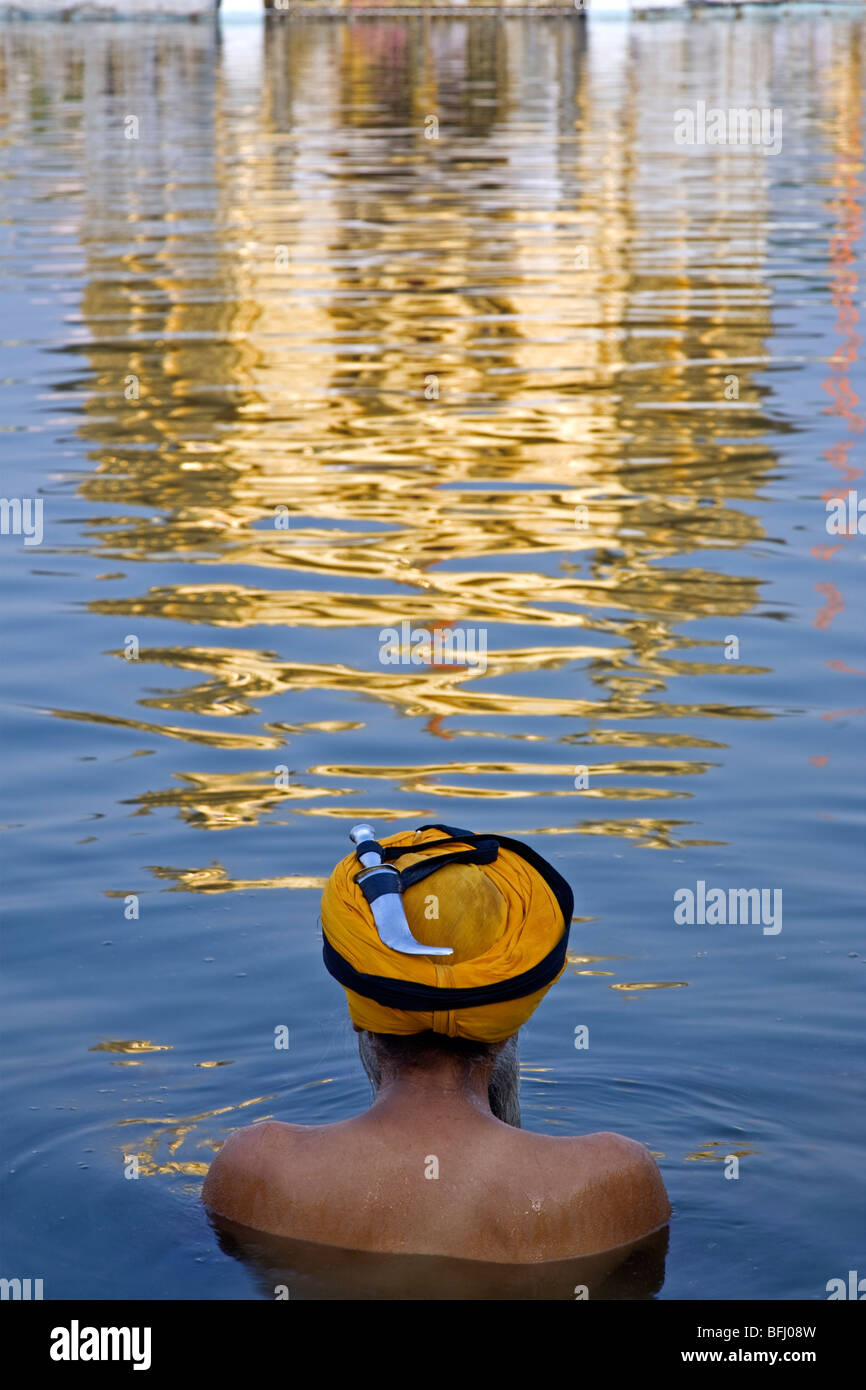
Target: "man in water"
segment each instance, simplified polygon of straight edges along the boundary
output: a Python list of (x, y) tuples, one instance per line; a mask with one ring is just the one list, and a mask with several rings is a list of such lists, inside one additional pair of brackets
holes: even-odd
[(325, 889), (322, 907), (325, 964), (346, 990), (362, 1062), (375, 1091), (373, 1104), (365, 1113), (337, 1123), (311, 1126), (269, 1121), (234, 1131), (210, 1167), (201, 1195), (212, 1212), (255, 1231), (357, 1251), (453, 1257), (509, 1265), (529, 1265), (628, 1249), (668, 1223), (671, 1208), (657, 1165), (644, 1145), (609, 1131), (571, 1138), (535, 1134), (519, 1129), (517, 1032), (563, 969), (573, 905), (572, 891), (552, 866), (520, 842), (434, 826), (392, 837), (375, 849), (396, 866), (405, 920), (417, 944), (449, 949), (447, 955), (405, 954), (382, 941), (369, 898), (358, 881), (355, 855), (340, 862)]

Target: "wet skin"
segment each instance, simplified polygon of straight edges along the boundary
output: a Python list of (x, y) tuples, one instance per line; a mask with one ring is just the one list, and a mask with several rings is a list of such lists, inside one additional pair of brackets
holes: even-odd
[(225, 1142), (207, 1174), (201, 1198), (214, 1213), (253, 1230), (358, 1251), (453, 1257), (517, 1265), (587, 1256), (626, 1247), (666, 1225), (671, 1209), (658, 1167), (644, 1145), (609, 1131), (571, 1139), (538, 1135), (504, 1124), (491, 1113), (487, 1092), (490, 1071), (480, 1067), (468, 1076), (460, 1063), (449, 1060), (384, 1076), (373, 1105), (363, 1114), (335, 1124), (308, 1127), (269, 1120), (234, 1132)]

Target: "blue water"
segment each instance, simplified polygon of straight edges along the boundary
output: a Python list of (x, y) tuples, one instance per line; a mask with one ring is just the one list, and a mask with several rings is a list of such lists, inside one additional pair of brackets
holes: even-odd
[[(576, 896), (571, 966), (522, 1034), (524, 1125), (554, 1135), (614, 1129), (644, 1141), (658, 1157), (675, 1208), (662, 1298), (825, 1298), (827, 1281), (862, 1266), (863, 1020), (864, 536), (828, 534), (826, 499), (863, 483), (863, 23), (810, 14), (602, 24), (511, 19), (212, 25), (6, 23), (0, 29), (4, 214), (1, 228), (3, 496), (44, 502), (42, 544), (3, 534), (4, 910), (4, 1276), (43, 1277), (46, 1298), (261, 1298), (251, 1271), (220, 1248), (197, 1198), (210, 1157), (230, 1130), (266, 1116), (317, 1124), (357, 1112), (369, 1098), (341, 994), (320, 963), (320, 887), (362, 818), (386, 833), (435, 820), (527, 838), (571, 880)], [(676, 146), (674, 111), (697, 103), (781, 109), (782, 151)], [(485, 633), (486, 670), (382, 665), (379, 632), (404, 620)], [(676, 924), (673, 893), (697, 886), (782, 890), (782, 928)]]

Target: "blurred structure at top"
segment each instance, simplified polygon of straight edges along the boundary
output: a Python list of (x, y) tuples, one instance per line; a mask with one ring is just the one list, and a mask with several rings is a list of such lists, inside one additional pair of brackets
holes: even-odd
[[(697, 12), (724, 7), (742, 11), (765, 6), (777, 9), (794, 10), (815, 0), (0, 0), (0, 16), (74, 18), (129, 18), (142, 15), (198, 18), (216, 14), (219, 9), (228, 14), (241, 13), (250, 14), (262, 9), (272, 12), (324, 18), (393, 12), (434, 12), (463, 14), (470, 12), (527, 14), (560, 14), (589, 13), (596, 15), (648, 14), (666, 10), (692, 10)], [(866, 0), (822, 0), (822, 4), (843, 8), (863, 9)]]

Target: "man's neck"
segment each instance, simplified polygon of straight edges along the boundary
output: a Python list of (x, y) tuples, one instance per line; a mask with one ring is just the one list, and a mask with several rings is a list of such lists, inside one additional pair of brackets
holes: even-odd
[(488, 1093), (490, 1070), (484, 1066), (469, 1070), (447, 1063), (441, 1065), (409, 1068), (399, 1073), (387, 1073), (383, 1076), (371, 1110), (382, 1115), (400, 1113), (416, 1110), (428, 1113), (433, 1109), (440, 1114), (492, 1116)]

